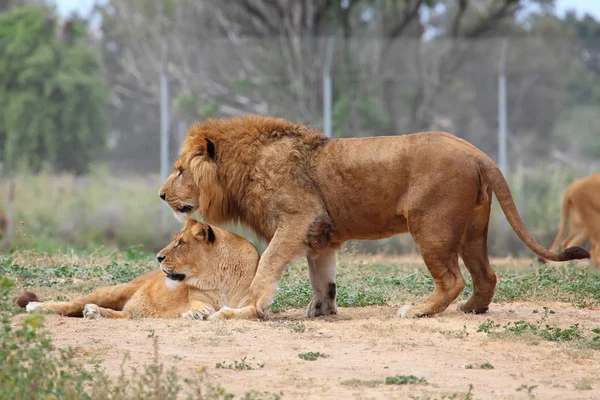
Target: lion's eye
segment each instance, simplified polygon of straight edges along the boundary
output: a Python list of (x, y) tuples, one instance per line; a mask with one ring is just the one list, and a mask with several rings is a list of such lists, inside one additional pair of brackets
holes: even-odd
[(181, 176), (183, 173), (183, 169), (182, 168), (178, 168), (179, 174), (178, 172), (178, 176)]
[(177, 247), (179, 247), (183, 245), (185, 243), (181, 240), (179, 240), (176, 246)]

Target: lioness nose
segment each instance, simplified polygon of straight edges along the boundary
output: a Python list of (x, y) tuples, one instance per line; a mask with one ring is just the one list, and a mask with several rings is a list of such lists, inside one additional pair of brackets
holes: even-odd
[(163, 193), (159, 195), (162, 200), (164, 201), (166, 199), (166, 195), (167, 194)]
[(157, 258), (158, 262), (162, 262), (165, 258), (166, 257), (162, 256), (158, 255)]

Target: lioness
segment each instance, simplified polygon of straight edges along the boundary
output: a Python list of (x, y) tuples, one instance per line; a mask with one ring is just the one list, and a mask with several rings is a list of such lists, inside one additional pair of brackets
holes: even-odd
[[(591, 257), (594, 263), (600, 265), (600, 174), (596, 174), (575, 181), (568, 186), (564, 193), (561, 214), (561, 220), (558, 233), (550, 248), (550, 251), (556, 251), (562, 246), (564, 248), (583, 244), (589, 237), (591, 244)], [(568, 236), (562, 241), (570, 217), (571, 222)]]
[(103, 288), (69, 302), (38, 302), (36, 294), (28, 292), (19, 297), (18, 304), (30, 312), (39, 310), (55, 312), (63, 316), (93, 318), (138, 318), (149, 317), (199, 319), (232, 319), (236, 318), (249, 319), (258, 317), (249, 288), (257, 268), (259, 257), (258, 251), (250, 242), (228, 231), (214, 227), (189, 219), (180, 233), (176, 235), (171, 243), (158, 253), (157, 257), (162, 269), (149, 272), (127, 283)]
[(269, 242), (251, 286), (255, 305), (260, 316), (265, 317), (276, 294), (277, 284), (286, 266), (303, 254), (307, 254), (313, 297), (306, 312), (310, 316), (336, 314), (335, 251), (345, 242), (352, 239), (379, 239), (406, 232), (412, 235), (435, 282), (434, 292), (417, 306), (405, 305), (398, 310), (401, 317), (415, 317), (439, 313), (455, 300), (466, 285), (457, 261), (460, 254), (473, 279), (473, 292), (470, 298), (458, 305), (460, 311), (481, 313), (486, 311), (495, 294), (496, 277), (488, 262), (487, 236), (493, 190), (509, 222), (522, 241), (537, 254), (551, 260), (560, 261), (590, 257), (586, 250), (578, 247), (570, 248), (558, 254), (546, 250), (532, 238), (521, 220), (504, 177), (492, 160), (468, 142), (444, 132), (428, 132), (402, 136), (347, 139), (329, 139), (319, 132), (307, 126), (269, 117), (246, 116), (237, 118), (204, 121), (189, 128), (173, 172), (160, 188), (159, 195), (182, 219), (197, 210), (211, 223), (242, 222)]

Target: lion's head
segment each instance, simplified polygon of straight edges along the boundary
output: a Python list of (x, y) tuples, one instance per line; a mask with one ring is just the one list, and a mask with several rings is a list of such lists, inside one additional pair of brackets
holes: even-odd
[(205, 138), (199, 138), (184, 145), (181, 157), (176, 161), (173, 171), (159, 190), (159, 195), (173, 211), (176, 218), (182, 222), (186, 220), (191, 214), (197, 210), (208, 220), (213, 223), (220, 223), (226, 220), (217, 210), (223, 210), (227, 208), (222, 187), (217, 176), (217, 166), (215, 162), (215, 147), (212, 141)]
[(276, 229), (278, 209), (271, 207), (274, 203), (293, 202), (298, 195), (298, 188), (304, 189), (313, 186), (311, 166), (315, 151), (323, 146), (327, 138), (317, 131), (299, 124), (291, 123), (282, 119), (258, 116), (246, 116), (239, 118), (208, 120), (194, 124), (188, 130), (173, 172), (160, 189), (159, 195), (175, 213), (178, 219), (183, 220), (197, 210), (207, 222), (212, 224), (241, 223), (250, 227), (264, 239), (270, 240)]

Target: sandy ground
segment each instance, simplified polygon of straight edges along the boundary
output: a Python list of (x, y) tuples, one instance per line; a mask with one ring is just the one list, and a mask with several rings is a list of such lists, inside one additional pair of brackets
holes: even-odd
[[(210, 379), (238, 396), (251, 389), (282, 394), (282, 398), (340, 399), (451, 398), (463, 398), (471, 384), (473, 398), (536, 399), (600, 399), (600, 352), (569, 343), (556, 343), (533, 338), (529, 340), (493, 337), (475, 331), (488, 317), (502, 324), (510, 321), (527, 320), (533, 322), (539, 320), (541, 314), (532, 314), (532, 310), (548, 306), (556, 312), (547, 319), (550, 324), (566, 327), (574, 323), (582, 324), (587, 331), (600, 326), (600, 309), (577, 309), (567, 304), (549, 303), (541, 304), (527, 303), (493, 304), (487, 315), (463, 315), (449, 309), (437, 317), (415, 320), (403, 320), (395, 317), (396, 307), (378, 307), (341, 309), (337, 316), (307, 320), (302, 309), (271, 316), (268, 321), (219, 321), (213, 322), (174, 320), (86, 320), (49, 315), (45, 321), (58, 346), (71, 346), (88, 365), (100, 362), (111, 374), (117, 374), (125, 352), (130, 354), (129, 366), (148, 364), (153, 360), (153, 335), (158, 337), (160, 360), (168, 366), (175, 365), (184, 376), (201, 367), (207, 367)], [(344, 381), (359, 379), (364, 381), (381, 380), (394, 375), (413, 375), (427, 379), (428, 385), (391, 385), (379, 384), (373, 387), (351, 385)], [(216, 363), (225, 361), (227, 365), (243, 358), (256, 369), (243, 371), (216, 368)], [(298, 353), (323, 352), (329, 357), (310, 362), (299, 358)], [(485, 362), (492, 364), (494, 369), (465, 369), (466, 364), (480, 364)], [(306, 327), (304, 332), (295, 332), (293, 327)]]

